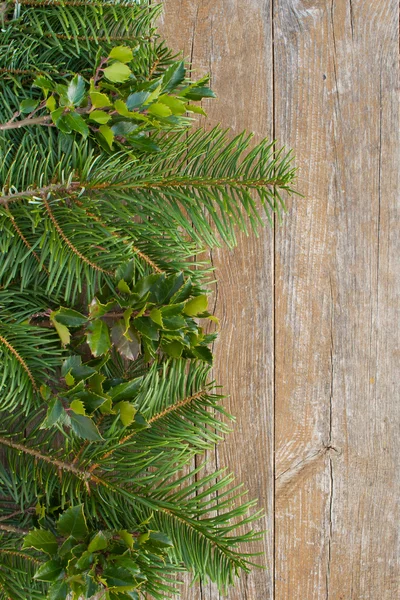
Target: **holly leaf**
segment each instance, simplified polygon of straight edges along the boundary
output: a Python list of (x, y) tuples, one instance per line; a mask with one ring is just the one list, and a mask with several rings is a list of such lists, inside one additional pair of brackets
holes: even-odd
[(140, 352), (140, 344), (135, 332), (130, 326), (127, 331), (123, 320), (119, 320), (111, 329), (111, 336), (113, 344), (121, 355), (130, 360), (135, 360)]
[(91, 100), (92, 106), (95, 108), (100, 108), (111, 107), (112, 105), (111, 101), (110, 100), (106, 94), (98, 92), (92, 91), (89, 95)]
[(132, 94), (129, 95), (126, 101), (126, 105), (129, 110), (130, 111), (131, 111), (143, 105), (149, 97), (151, 93), (144, 91), (140, 91), (142, 92), (136, 92)]
[(207, 295), (199, 295), (187, 301), (184, 308), (183, 312), (189, 316), (195, 316), (199, 314), (203, 313), (207, 310), (208, 304), (208, 300)]
[(168, 68), (163, 77), (163, 90), (166, 92), (171, 91), (176, 88), (179, 84), (183, 82), (185, 77), (185, 68), (184, 61), (180, 61), (173, 64)]
[(89, 118), (90, 120), (100, 124), (105, 124), (111, 119), (111, 115), (107, 113), (104, 111), (98, 110), (94, 110), (89, 114)]
[(152, 340), (157, 341), (159, 338), (159, 331), (157, 327), (156, 328), (153, 321), (148, 317), (140, 317), (133, 320), (133, 326), (143, 335)]
[(51, 427), (56, 423), (63, 413), (64, 410), (61, 401), (57, 398), (52, 398), (49, 403), (49, 406), (47, 412), (46, 417), (42, 425), (43, 428), (47, 428)]
[(94, 537), (91, 541), (88, 546), (88, 552), (92, 553), (106, 548), (108, 544), (108, 540), (102, 531), (99, 531)]
[(114, 134), (112, 130), (109, 126), (105, 125), (101, 125), (99, 128), (99, 131), (107, 143), (110, 149), (112, 149), (114, 138)]
[(115, 410), (119, 411), (119, 416), (123, 425), (128, 426), (132, 424), (134, 420), (135, 415), (137, 411), (133, 404), (126, 401), (121, 401), (115, 405)]
[(132, 573), (128, 570), (124, 568), (120, 567), (112, 567), (110, 566), (103, 571), (103, 576), (107, 583), (107, 587), (112, 588), (118, 588), (122, 591), (127, 591), (133, 589), (137, 586), (135, 579)]
[(69, 589), (67, 583), (64, 581), (59, 581), (50, 586), (47, 593), (47, 600), (65, 600), (68, 596)]
[(131, 399), (136, 396), (141, 386), (143, 381), (143, 377), (139, 377), (130, 381), (119, 384), (115, 386), (108, 390), (108, 395), (112, 398), (114, 402), (129, 399)]
[(71, 427), (75, 434), (85, 439), (92, 441), (102, 441), (103, 439), (100, 434), (98, 429), (91, 418), (84, 415), (78, 414), (74, 412), (70, 412), (69, 415), (71, 423)]
[(158, 102), (153, 104), (148, 108), (148, 112), (153, 115), (159, 117), (167, 117), (171, 115), (172, 111), (167, 105), (160, 102)]
[(105, 68), (103, 72), (106, 79), (114, 83), (123, 83), (129, 79), (131, 72), (130, 68), (126, 65), (119, 61), (116, 61), (109, 66)]
[(34, 529), (25, 536), (23, 544), (23, 548), (35, 548), (35, 549), (46, 553), (50, 555), (56, 554), (58, 547), (57, 540), (53, 533), (49, 531), (40, 529)]
[(23, 113), (31, 113), (38, 106), (39, 102), (38, 100), (33, 99), (29, 98), (31, 99), (24, 99), (20, 104), (20, 112)]
[(75, 131), (80, 134), (85, 138), (89, 135), (89, 129), (85, 121), (78, 113), (74, 111), (75, 112), (70, 112), (63, 115), (63, 121), (65, 125), (71, 129), (71, 131)]
[(132, 49), (126, 46), (118, 46), (114, 48), (113, 48), (111, 52), (110, 53), (109, 58), (114, 59), (124, 64), (130, 62), (133, 58), (133, 54)]
[(76, 399), (72, 401), (70, 405), (70, 409), (76, 414), (81, 415), (85, 415), (86, 417), (86, 412), (85, 407), (82, 401), (77, 399)]
[(98, 319), (89, 323), (86, 331), (87, 341), (91, 351), (94, 356), (97, 357), (104, 354), (108, 351), (111, 346), (111, 342), (108, 327), (106, 323), (100, 319)]
[(56, 311), (51, 313), (50, 318), (56, 320), (57, 322), (67, 326), (73, 327), (77, 327), (82, 325), (87, 322), (87, 317), (76, 311), (72, 309), (68, 308), (61, 307)]
[(88, 534), (88, 530), (82, 504), (71, 507), (62, 513), (57, 522), (57, 529), (60, 535), (67, 537), (71, 536), (77, 540), (83, 540)]
[(38, 570), (34, 574), (33, 578), (40, 581), (51, 582), (56, 580), (60, 576), (63, 571), (63, 567), (61, 563), (57, 560), (50, 560), (40, 566)]
[(61, 342), (63, 346), (67, 346), (70, 342), (71, 336), (69, 331), (67, 327), (64, 325), (58, 322), (54, 317), (55, 313), (54, 312), (50, 314), (50, 319), (54, 326), (60, 338)]
[(67, 96), (69, 101), (75, 106), (79, 106), (84, 98), (85, 94), (85, 83), (83, 78), (79, 75), (75, 75), (71, 82), (69, 83), (67, 91)]

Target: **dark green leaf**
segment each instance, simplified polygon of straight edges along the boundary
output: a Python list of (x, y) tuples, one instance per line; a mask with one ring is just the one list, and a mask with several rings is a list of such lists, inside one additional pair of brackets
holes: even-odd
[(69, 591), (67, 583), (64, 581), (59, 581), (50, 586), (47, 593), (47, 600), (66, 600)]
[(111, 588), (122, 588), (121, 592), (122, 591), (126, 591), (132, 589), (136, 586), (135, 578), (130, 571), (124, 568), (120, 567), (107, 567), (103, 572), (103, 576), (107, 583), (107, 586)]
[(72, 309), (68, 308), (60, 307), (58, 310), (52, 313), (53, 318), (57, 320), (57, 322), (67, 326), (73, 327), (77, 327), (82, 325), (88, 321), (87, 317), (76, 311)]
[(139, 331), (143, 335), (152, 340), (157, 341), (159, 338), (159, 332), (153, 321), (148, 317), (141, 317), (133, 319), (133, 327)]
[(59, 517), (57, 524), (57, 529), (60, 534), (66, 537), (71, 536), (78, 540), (84, 539), (88, 533), (85, 516), (83, 510), (83, 504), (75, 506), (68, 509)]
[(126, 101), (126, 105), (129, 111), (131, 111), (143, 105), (149, 97), (151, 93), (144, 91), (140, 92), (137, 92), (129, 95)]
[(91, 418), (83, 415), (77, 414), (70, 412), (69, 415), (71, 422), (71, 427), (75, 434), (85, 439), (93, 441), (100, 441), (103, 439), (100, 434), (96, 426)]
[(52, 427), (58, 420), (64, 411), (61, 401), (57, 397), (50, 399), (49, 406), (47, 411), (46, 418), (43, 424), (43, 427)]
[(178, 85), (184, 81), (185, 75), (185, 68), (184, 61), (180, 61), (172, 64), (165, 73), (163, 77), (163, 91), (168, 92), (174, 90)]
[(111, 328), (111, 335), (112, 341), (119, 353), (126, 358), (130, 360), (135, 360), (140, 352), (140, 344), (135, 332), (131, 327), (126, 332), (126, 327), (124, 321), (120, 320)]
[(113, 387), (108, 390), (109, 395), (113, 400), (115, 402), (123, 400), (131, 400), (136, 396), (139, 391), (143, 381), (143, 377), (139, 377), (134, 379), (127, 382), (122, 383)]
[(42, 551), (50, 555), (56, 554), (58, 548), (58, 544), (56, 538), (53, 533), (49, 531), (40, 529), (34, 529), (25, 536), (23, 544), (23, 548), (28, 548), (32, 547), (37, 550)]
[(204, 346), (198, 346), (192, 349), (192, 351), (193, 355), (203, 361), (211, 365), (213, 362), (213, 357), (212, 353), (209, 348), (208, 348)]
[(20, 104), (20, 112), (23, 113), (30, 113), (38, 106), (39, 102), (38, 100), (33, 99), (29, 98), (31, 99), (24, 99)]
[(60, 575), (63, 571), (63, 567), (59, 560), (50, 560), (43, 564), (39, 568), (34, 575), (34, 579), (40, 580), (41, 581), (50, 582), (54, 581), (59, 578)]
[(108, 545), (108, 540), (107, 538), (102, 531), (99, 531), (90, 542), (88, 546), (88, 551), (91, 552), (97, 552), (97, 551), (105, 549)]
[(83, 79), (80, 75), (76, 75), (69, 84), (67, 94), (68, 100), (75, 106), (79, 106), (84, 98), (85, 94), (85, 83)]
[(62, 376), (65, 377), (67, 373), (71, 372), (76, 382), (82, 381), (87, 379), (97, 372), (95, 368), (85, 364), (82, 364), (82, 360), (80, 356), (76, 355), (72, 355), (67, 359), (63, 363), (61, 371)]
[[(75, 131), (80, 134), (85, 138), (89, 135), (89, 129), (84, 119), (76, 112), (70, 112), (63, 115), (64, 124), (72, 131)], [(59, 126), (59, 123), (56, 124)]]
[(106, 323), (100, 319), (96, 319), (98, 320), (91, 321), (88, 326), (86, 331), (87, 339), (88, 344), (93, 355), (96, 357), (106, 353), (111, 346), (111, 342), (108, 327)]

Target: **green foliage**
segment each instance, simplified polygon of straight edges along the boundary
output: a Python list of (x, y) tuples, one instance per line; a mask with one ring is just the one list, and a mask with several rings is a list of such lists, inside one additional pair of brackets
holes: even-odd
[(208, 246), (236, 244), (235, 230), (255, 230), (284, 211), (283, 193), (290, 193), (294, 175), (291, 157), (265, 139), (255, 145), (247, 132), (234, 137), (222, 129), (187, 131), (196, 114), (205, 114), (201, 100), (214, 97), (206, 76), (194, 82), (183, 61), (173, 55), (159, 38), (153, 24), (161, 6), (129, 0), (95, 1), (26, 0), (22, 3), (6, 2), (0, 10), (0, 493), (0, 600), (90, 598), (100, 592), (106, 600), (153, 598), (159, 600), (174, 596), (180, 572), (190, 571), (194, 579), (211, 578), (224, 594), (237, 575), (250, 569), (254, 554), (242, 546), (261, 537), (251, 526), (259, 514), (228, 472), (206, 473), (200, 456), (229, 433), (229, 420), (210, 372), (218, 321), (208, 310), (209, 284), (214, 276), (211, 263), (198, 258)]

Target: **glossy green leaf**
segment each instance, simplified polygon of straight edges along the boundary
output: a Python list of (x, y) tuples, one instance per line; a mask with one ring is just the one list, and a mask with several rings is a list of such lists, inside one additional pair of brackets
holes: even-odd
[(132, 94), (129, 95), (126, 101), (126, 105), (129, 111), (131, 111), (144, 105), (148, 99), (150, 95), (150, 93), (145, 91), (140, 91), (142, 92), (136, 92)]
[(89, 135), (89, 130), (88, 126), (83, 118), (77, 112), (73, 111), (63, 115), (64, 122), (71, 130), (76, 132), (80, 134), (85, 138)]
[(31, 547), (35, 549), (46, 553), (52, 555), (56, 554), (58, 547), (57, 539), (54, 534), (49, 531), (41, 529), (34, 529), (25, 536), (23, 544), (23, 548), (29, 548)]
[(137, 585), (134, 577), (130, 571), (124, 568), (120, 567), (107, 567), (103, 572), (103, 576), (106, 581), (109, 588), (118, 588), (122, 591), (126, 591), (130, 589), (134, 589)]
[(163, 77), (163, 90), (166, 92), (174, 90), (177, 86), (183, 82), (185, 77), (185, 68), (184, 61), (181, 61), (174, 63), (168, 68)]
[(66, 600), (69, 591), (67, 583), (64, 581), (59, 581), (50, 586), (48, 590), (46, 600)]
[(71, 82), (69, 83), (67, 93), (68, 100), (75, 106), (79, 106), (84, 98), (85, 96), (85, 83), (83, 78), (79, 75), (75, 75)]
[(87, 322), (87, 317), (76, 311), (72, 309), (68, 308), (60, 307), (59, 309), (51, 314), (51, 318), (55, 319), (57, 322), (67, 326), (74, 327), (78, 327), (82, 325)]
[(30, 113), (39, 105), (39, 101), (34, 99), (28, 98), (30, 99), (24, 99), (20, 104), (20, 112), (23, 113)]
[(182, 355), (184, 348), (184, 347), (181, 343), (177, 341), (173, 341), (173, 342), (166, 344), (168, 343), (163, 343), (162, 346), (163, 351), (169, 356), (170, 356), (174, 358), (180, 358)]
[(155, 308), (151, 310), (149, 316), (153, 321), (161, 327), (163, 328), (164, 327), (161, 310)]
[(152, 340), (159, 340), (159, 331), (157, 327), (156, 328), (153, 321), (148, 317), (141, 317), (139, 318), (135, 318), (132, 323), (134, 328), (138, 330), (141, 334)]
[(100, 434), (96, 426), (91, 418), (83, 415), (70, 412), (69, 415), (71, 423), (71, 427), (75, 434), (85, 439), (92, 441), (100, 441), (103, 439)]
[(108, 393), (113, 400), (115, 402), (128, 399), (129, 401), (136, 396), (139, 391), (141, 386), (143, 382), (143, 377), (139, 377), (120, 384), (113, 387), (108, 390)]
[(59, 398), (55, 397), (50, 400), (49, 405), (44, 423), (43, 422), (43, 427), (52, 427), (60, 418), (64, 411), (62, 404)]
[(67, 537), (71, 536), (77, 540), (82, 540), (88, 535), (88, 530), (82, 504), (68, 508), (59, 518), (57, 524), (57, 531), (63, 536)]
[(101, 319), (96, 319), (98, 320), (91, 321), (88, 326), (86, 331), (87, 341), (92, 354), (96, 357), (106, 353), (111, 346), (111, 341), (107, 324)]
[(50, 318), (50, 319), (54, 326), (60, 338), (62, 345), (65, 346), (69, 344), (71, 339), (71, 336), (67, 326), (64, 325), (58, 322), (55, 318), (55, 313), (51, 313)]
[(128, 332), (129, 339), (125, 336), (126, 328), (123, 320), (116, 323), (112, 328), (111, 333), (112, 342), (121, 355), (130, 360), (135, 360), (140, 352), (140, 343), (133, 329), (129, 327)]
[(196, 113), (205, 116), (207, 116), (207, 114), (203, 108), (201, 106), (189, 104), (186, 104), (186, 110), (189, 112)]
[(90, 542), (88, 546), (88, 552), (92, 553), (107, 548), (108, 544), (108, 540), (107, 538), (102, 531), (99, 531)]
[(61, 372), (62, 376), (65, 377), (67, 373), (71, 373), (77, 382), (82, 381), (87, 379), (96, 373), (96, 369), (86, 364), (82, 364), (81, 356), (76, 355), (72, 355), (65, 360), (62, 365)]
[(61, 575), (63, 571), (63, 567), (59, 560), (50, 560), (43, 564), (39, 568), (34, 575), (34, 579), (47, 582), (52, 582), (58, 579), (60, 575)]
[(177, 115), (181, 115), (185, 113), (187, 109), (185, 103), (175, 97), (167, 95), (163, 95), (159, 97), (159, 102), (164, 104), (170, 108), (172, 114)]

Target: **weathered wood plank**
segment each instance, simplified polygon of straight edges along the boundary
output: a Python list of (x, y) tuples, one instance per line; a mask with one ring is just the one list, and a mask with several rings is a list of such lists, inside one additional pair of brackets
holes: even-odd
[(367, 600), (397, 598), (400, 594), (400, 563), (398, 536), (400, 482), (398, 453), (400, 415), (399, 392), (394, 380), (399, 364), (399, 185), (398, 2), (387, 0), (370, 2), (341, 0), (329, 3), (322, 1), (276, 0), (274, 17), (276, 137), (295, 149), (305, 201), (296, 201), (276, 239), (276, 462), (277, 484), (276, 511), (276, 600), (308, 599)]
[[(259, 549), (265, 551), (268, 571), (255, 571), (248, 577), (244, 577), (228, 595), (231, 600), (272, 599), (273, 589), (273, 281), (273, 235), (267, 227), (259, 238), (241, 236), (238, 249), (232, 252), (225, 249), (212, 252), (212, 260), (217, 270), (216, 313), (221, 320), (221, 336), (216, 348), (215, 377), (231, 396), (224, 403), (230, 411), (237, 416), (237, 424), (234, 432), (218, 450), (214, 462), (218, 467), (227, 466), (234, 470), (249, 490), (249, 497), (258, 497), (268, 517), (259, 527), (267, 529), (264, 544)], [(238, 0), (166, 0), (163, 31), (170, 45), (177, 50), (183, 49), (185, 55), (190, 59), (197, 75), (211, 72), (212, 86), (220, 98), (207, 104), (208, 118), (205, 125), (209, 128), (220, 122), (236, 133), (244, 129), (255, 132), (258, 139), (272, 133), (272, 50), (270, 0), (253, 0), (244, 4)], [(205, 585), (201, 589), (185, 590), (182, 596), (185, 600), (216, 600), (220, 596), (213, 586)]]

